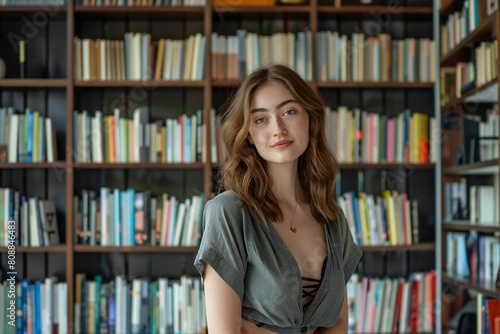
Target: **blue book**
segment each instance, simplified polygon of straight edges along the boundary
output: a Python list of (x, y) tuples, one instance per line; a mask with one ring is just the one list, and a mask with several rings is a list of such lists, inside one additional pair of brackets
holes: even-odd
[(362, 230), (360, 224), (359, 209), (356, 195), (357, 194), (353, 191), (350, 192), (351, 196), (351, 200), (353, 212), (355, 228), (356, 232), (356, 240), (358, 245), (363, 245)]
[(102, 278), (100, 275), (96, 275), (94, 280), (96, 284), (95, 308), (94, 327), (94, 333), (100, 333), (100, 326), (101, 306), (101, 294)]
[(128, 201), (129, 205), (127, 205), (127, 207), (129, 218), (128, 224), (129, 232), (129, 245), (134, 246), (135, 244), (135, 212), (134, 208), (135, 196), (135, 190), (133, 189), (128, 189)]
[(116, 317), (115, 296), (115, 284), (112, 280), (109, 284), (108, 305), (108, 329), (110, 334), (114, 334), (115, 332)]
[(26, 162), (30, 163), (33, 162), (33, 153), (34, 137), (33, 139), (34, 131), (33, 127), (34, 125), (34, 116), (33, 112), (28, 109), (26, 110), (27, 120), (27, 132), (26, 153)]
[(36, 281), (34, 287), (35, 305), (34, 309), (32, 309), (35, 313), (34, 330), (34, 334), (41, 334), (41, 321), (42, 317), (41, 312), (41, 283), (38, 281)]
[(114, 203), (114, 221), (115, 241), (115, 245), (113, 246), (122, 246), (121, 234), (121, 217), (120, 213), (121, 203), (120, 192), (118, 189), (114, 189), (114, 197), (113, 195)]

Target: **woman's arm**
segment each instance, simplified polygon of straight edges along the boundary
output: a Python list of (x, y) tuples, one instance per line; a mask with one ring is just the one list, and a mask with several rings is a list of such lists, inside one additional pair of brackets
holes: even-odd
[(347, 302), (348, 304), (347, 295), (347, 290), (348, 289), (344, 288), (344, 298), (343, 303), (339, 317), (335, 325), (329, 328), (320, 328), (316, 330), (315, 334), (346, 334), (348, 331), (348, 307)]
[(209, 333), (232, 334), (240, 334), (242, 321), (241, 316), (241, 302), (238, 295), (219, 275), (210, 265), (206, 264), (204, 274), (204, 289), (206, 310), (207, 324)]

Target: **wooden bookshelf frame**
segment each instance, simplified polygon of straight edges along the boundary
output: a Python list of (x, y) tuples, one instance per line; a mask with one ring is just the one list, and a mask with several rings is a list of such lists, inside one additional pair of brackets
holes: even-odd
[[(364, 18), (374, 12), (385, 13), (402, 17), (404, 21), (424, 18), (431, 19), (434, 12), (433, 7), (403, 7), (394, 15), (387, 6), (371, 5), (356, 6), (348, 5), (342, 6), (338, 0), (332, 6), (318, 5), (318, 0), (311, 0), (310, 4), (301, 6), (249, 7), (234, 7), (229, 11), (212, 6), (209, 0), (205, 6), (197, 7), (89, 7), (78, 5), (75, 0), (68, 0), (68, 5), (57, 7), (58, 12), (65, 16), (66, 24), (66, 77), (59, 79), (0, 79), (0, 87), (11, 88), (60, 88), (66, 90), (66, 130), (65, 137), (67, 145), (71, 145), (74, 131), (71, 116), (74, 110), (76, 90), (118, 88), (153, 87), (203, 90), (203, 116), (207, 120), (212, 102), (214, 88), (229, 88), (238, 86), (240, 81), (225, 80), (221, 81), (211, 79), (211, 53), (206, 51), (204, 80), (196, 81), (87, 81), (75, 80), (73, 72), (73, 39), (78, 22), (89, 20), (128, 20), (132, 19), (165, 18), (195, 19), (203, 22), (203, 34), (208, 37), (212, 33), (214, 17), (220, 9), (225, 15), (242, 17), (247, 14), (257, 14), (263, 17), (273, 17), (277, 15), (290, 14), (307, 17), (310, 29), (314, 37), (318, 30), (319, 22), (331, 17), (335, 20), (342, 20), (343, 16)], [(0, 164), (0, 169), (64, 169), (65, 173), (66, 208), (65, 227), (66, 245), (43, 247), (16, 247), (16, 252), (23, 253), (65, 254), (66, 281), (68, 288), (68, 301), (67, 308), (69, 329), (72, 330), (73, 320), (75, 257), (90, 254), (108, 253), (139, 254), (159, 253), (178, 254), (192, 254), (197, 253), (198, 247), (169, 247), (149, 246), (113, 247), (78, 245), (74, 243), (73, 208), (73, 195), (75, 191), (75, 173), (83, 170), (102, 169), (111, 170), (115, 169), (136, 170), (146, 169), (173, 170), (201, 170), (205, 181), (202, 189), (205, 194), (209, 194), (213, 191), (211, 182), (213, 171), (217, 166), (207, 162), (186, 164), (148, 163), (75, 163), (71, 154), (66, 154), (66, 160), (52, 163), (36, 163)], [(430, 91), (436, 86), (431, 82), (318, 82), (314, 71), (311, 86), (316, 89), (403, 90), (407, 100), (409, 90)], [(353, 170), (362, 169), (379, 170), (409, 168), (432, 172), (439, 168), (438, 164), (362, 164), (341, 164), (340, 169)], [(421, 251), (433, 252), (436, 244), (429, 242), (414, 245), (380, 246), (364, 246), (360, 248), (366, 253), (378, 252)], [(30, 13), (34, 14), (40, 10), (40, 6), (0, 6), (0, 16), (5, 15)], [(316, 69), (316, 39), (312, 39), (312, 68)], [(209, 152), (210, 132), (204, 137), (205, 152)], [(210, 51), (210, 38), (207, 38), (205, 48)], [(0, 253), (5, 253), (8, 249), (0, 247)]]

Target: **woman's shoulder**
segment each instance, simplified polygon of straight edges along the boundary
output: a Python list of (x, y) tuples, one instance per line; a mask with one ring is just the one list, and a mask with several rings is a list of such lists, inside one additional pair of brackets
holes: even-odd
[(240, 197), (236, 193), (232, 191), (225, 191), (215, 196), (215, 197), (207, 202), (205, 209), (208, 214), (218, 214), (234, 216), (241, 216), (242, 210), (242, 201)]

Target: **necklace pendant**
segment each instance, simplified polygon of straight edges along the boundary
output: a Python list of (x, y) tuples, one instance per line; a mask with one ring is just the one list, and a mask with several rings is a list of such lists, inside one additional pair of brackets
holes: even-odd
[(292, 233), (296, 233), (297, 232), (297, 228), (296, 230), (295, 226), (291, 225), (290, 228), (290, 232)]

